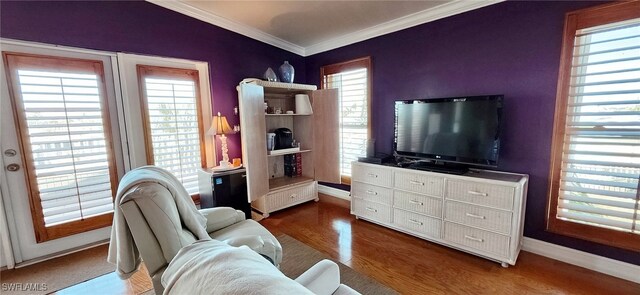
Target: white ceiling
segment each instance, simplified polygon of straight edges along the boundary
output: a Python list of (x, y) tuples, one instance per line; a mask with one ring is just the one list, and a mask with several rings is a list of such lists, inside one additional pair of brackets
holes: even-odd
[(402, 0), (380, 1), (357, 1), (353, 0), (329, 1), (300, 0), (296, 1), (223, 1), (165, 0), (146, 0), (158, 5), (233, 31), (303, 56), (311, 55), (410, 27), (456, 14), (493, 4), (505, 0), (438, 0), (408, 1)]

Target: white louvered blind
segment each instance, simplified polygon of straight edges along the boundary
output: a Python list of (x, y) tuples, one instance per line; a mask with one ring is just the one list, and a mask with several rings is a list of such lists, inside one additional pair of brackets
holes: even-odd
[(149, 128), (153, 155), (154, 165), (167, 169), (180, 180), (190, 194), (196, 194), (198, 190), (198, 170), (202, 167), (201, 156), (201, 132), (199, 128), (199, 114), (196, 83), (192, 81), (180, 79), (150, 78), (145, 78), (144, 83), (149, 123)]
[(26, 128), (35, 172), (35, 180), (41, 203), (45, 226), (48, 227), (93, 216), (109, 213), (113, 211), (113, 195), (105, 129), (103, 125), (105, 115), (102, 102), (104, 98), (100, 90), (97, 75), (93, 74), (28, 70), (18, 70), (18, 82), (21, 95)]
[(571, 80), (568, 101), (557, 214), (559, 219), (627, 232), (640, 234), (640, 196), (638, 190), (640, 174), (640, 19), (580, 30), (577, 33), (573, 52)]
[(340, 169), (341, 175), (347, 176), (351, 176), (351, 162), (355, 161), (366, 154), (366, 142), (368, 138), (368, 92), (367, 69), (363, 68), (324, 76), (324, 89), (339, 88), (339, 109), (341, 110), (339, 126), (340, 138)]

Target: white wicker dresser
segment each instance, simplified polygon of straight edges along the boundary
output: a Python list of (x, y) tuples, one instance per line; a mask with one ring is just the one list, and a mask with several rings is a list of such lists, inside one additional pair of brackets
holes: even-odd
[(528, 180), (528, 175), (479, 170), (473, 170), (463, 175), (454, 175), (373, 164), (354, 162), (352, 166), (351, 213), (362, 219), (434, 242), (500, 262), (503, 267), (514, 265), (521, 248)]

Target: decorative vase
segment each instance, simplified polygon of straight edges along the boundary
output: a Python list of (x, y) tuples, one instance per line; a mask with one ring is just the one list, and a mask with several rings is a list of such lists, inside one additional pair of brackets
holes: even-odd
[(268, 81), (274, 82), (278, 82), (278, 78), (276, 74), (272, 69), (270, 66), (265, 72), (264, 75), (264, 79)]
[(293, 83), (295, 70), (294, 70), (293, 66), (288, 63), (288, 61), (284, 61), (284, 64), (281, 65), (279, 69), (281, 76), (281, 78), (282, 82)]

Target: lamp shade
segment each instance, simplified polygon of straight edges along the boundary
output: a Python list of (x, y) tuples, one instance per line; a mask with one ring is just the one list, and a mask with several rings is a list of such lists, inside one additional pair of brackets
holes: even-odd
[(216, 114), (218, 115), (213, 117), (212, 123), (210, 128), (207, 133), (211, 135), (219, 135), (232, 134), (234, 133), (233, 129), (229, 125), (225, 116), (221, 116), (219, 112)]

